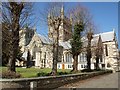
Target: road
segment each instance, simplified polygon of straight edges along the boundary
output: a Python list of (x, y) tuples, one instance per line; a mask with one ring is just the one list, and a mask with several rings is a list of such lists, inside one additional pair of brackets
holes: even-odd
[(120, 76), (120, 71), (118, 75), (118, 73), (114, 73), (105, 75), (98, 76), (88, 79), (76, 82), (77, 83), (73, 83), (62, 86), (55, 90), (59, 90), (61, 88), (118, 88), (118, 76)]

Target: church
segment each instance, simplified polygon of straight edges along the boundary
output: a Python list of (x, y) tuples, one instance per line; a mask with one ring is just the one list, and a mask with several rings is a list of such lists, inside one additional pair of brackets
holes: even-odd
[[(52, 36), (51, 36), (53, 32), (54, 32), (52, 27), (49, 23), (50, 19), (51, 19), (49, 15), (48, 16), (48, 36), (42, 35), (37, 33), (35, 28), (33, 29), (31, 29), (27, 27), (23, 29), (21, 29), (19, 33), (20, 37), (20, 41), (19, 44), (23, 53), (22, 57), (27, 61), (28, 50), (30, 53), (31, 65), (40, 68), (52, 68), (53, 52), (53, 46)], [(98, 43), (101, 43), (103, 48), (103, 53), (102, 57), (99, 61), (99, 65), (100, 69), (108, 69), (117, 70), (117, 67), (119, 58), (118, 42), (117, 44), (116, 34), (114, 30), (111, 31), (98, 34), (94, 34), (91, 43), (92, 56), (91, 61), (91, 69), (95, 69), (95, 62), (96, 64), (94, 48), (97, 47)], [(71, 17), (69, 20), (68, 18), (64, 16), (64, 11), (62, 7), (61, 9), (61, 15), (62, 19), (59, 30), (59, 57), (57, 65), (58, 70), (59, 69), (72, 69), (73, 61), (71, 50), (70, 40), (72, 37), (72, 28)], [(87, 38), (83, 37), (82, 40), (83, 44), (82, 51), (78, 56), (78, 70), (86, 69), (87, 67), (87, 63), (86, 52), (85, 48), (87, 47)], [(16, 62), (16, 65), (20, 66), (19, 62)], [(21, 66), (24, 66), (22, 62)], [(69, 22), (71, 23), (66, 23)]]

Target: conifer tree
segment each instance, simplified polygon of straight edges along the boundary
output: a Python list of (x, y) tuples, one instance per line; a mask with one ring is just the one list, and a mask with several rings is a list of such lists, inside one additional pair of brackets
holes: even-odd
[(73, 64), (73, 70), (71, 71), (76, 72), (78, 71), (78, 70), (77, 66), (78, 68), (78, 56), (81, 51), (82, 45), (81, 37), (81, 33), (84, 29), (83, 23), (81, 22), (76, 24), (75, 24), (73, 33), (71, 43), (72, 48), (71, 49), (74, 61)]

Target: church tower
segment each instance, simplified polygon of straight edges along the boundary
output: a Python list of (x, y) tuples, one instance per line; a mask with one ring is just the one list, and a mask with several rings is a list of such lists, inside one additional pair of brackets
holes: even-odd
[[(69, 19), (68, 17), (64, 16), (64, 9), (63, 4), (60, 11), (61, 24), (60, 22), (59, 31), (59, 41), (62, 42), (67, 41), (72, 38), (72, 23), (71, 18)], [(54, 31), (53, 26), (50, 25), (50, 19), (52, 22), (51, 16), (52, 15), (48, 14), (48, 30), (49, 28), (48, 32), (48, 36), (50, 39), (54, 37), (52, 36)], [(54, 33), (54, 35), (55, 35), (55, 34)]]

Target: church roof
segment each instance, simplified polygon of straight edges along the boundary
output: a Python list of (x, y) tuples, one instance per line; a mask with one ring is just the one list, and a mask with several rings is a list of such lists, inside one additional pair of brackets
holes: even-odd
[[(38, 33), (39, 37), (43, 43), (48, 44), (52, 44), (53, 41), (51, 40), (46, 36), (44, 36), (40, 34), (39, 35)], [(70, 43), (67, 41), (65, 42), (59, 42), (59, 46), (61, 46), (65, 49), (70, 49), (71, 47)]]
[[(101, 36), (102, 42), (113, 41), (114, 37), (114, 31), (109, 31), (111, 32), (107, 32), (93, 35), (93, 38), (91, 42), (91, 46), (95, 46), (97, 44), (99, 37), (100, 36)], [(52, 43), (52, 39), (51, 41), (47, 36), (44, 36), (40, 34), (38, 34), (39, 37), (43, 43), (47, 44), (51, 44)], [(65, 49), (70, 49), (71, 47), (70, 42), (68, 41), (64, 41), (66, 42), (59, 42), (59, 45), (63, 47)], [(85, 47), (87, 46), (87, 38), (83, 37), (82, 40), (84, 48)]]
[[(40, 34), (38, 34), (39, 37), (43, 43), (48, 44), (52, 44), (53, 41), (51, 40), (46, 36), (44, 36)], [(71, 47), (70, 42), (68, 41), (64, 42), (59, 42), (59, 46), (61, 46), (65, 49), (70, 49)]]
[[(104, 42), (113, 41), (114, 37), (114, 31), (109, 31), (111, 32), (107, 32), (96, 34), (93, 35), (93, 38), (91, 42), (91, 46), (93, 46), (97, 45), (99, 37), (100, 35), (103, 43)], [(86, 47), (87, 45), (87, 38), (85, 37), (82, 38), (83, 46)]]
[(68, 41), (64, 42), (59, 42), (59, 45), (63, 47), (65, 49), (70, 49), (71, 47), (70, 42)]
[[(91, 46), (96, 46), (98, 42), (99, 36), (93, 36), (93, 39), (91, 41)], [(82, 39), (83, 47), (87, 47), (88, 42), (87, 39)]]
[(114, 33), (114, 29), (113, 31), (102, 33), (93, 35), (96, 36), (102, 35), (101, 36), (102, 42), (113, 41), (115, 32)]
[(51, 44), (52, 41), (46, 36), (44, 36), (40, 34), (38, 34), (39, 37), (43, 43), (47, 44)]

